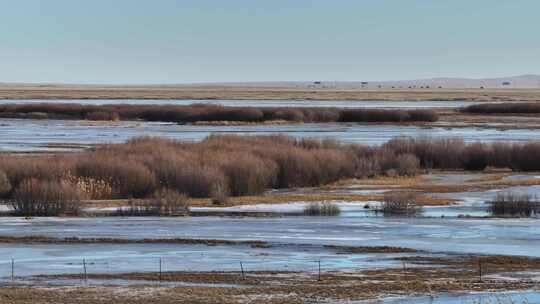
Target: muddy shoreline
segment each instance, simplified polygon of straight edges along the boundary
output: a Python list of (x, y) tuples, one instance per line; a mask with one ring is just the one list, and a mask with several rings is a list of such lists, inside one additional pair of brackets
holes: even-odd
[[(343, 271), (300, 272), (290, 271), (249, 271), (209, 272), (164, 272), (105, 274), (101, 273), (84, 274), (64, 274), (32, 277), (30, 281), (38, 285), (4, 287), (0, 288), (0, 297), (9, 297), (15, 303), (24, 303), (25, 297), (40, 295), (43, 299), (70, 295), (72, 300), (81, 303), (100, 298), (100, 303), (107, 303), (108, 293), (117, 294), (116, 301), (136, 303), (309, 303), (313, 301), (324, 303), (342, 303), (346, 301), (374, 300), (388, 297), (436, 295), (446, 293), (524, 291), (536, 290), (538, 285), (537, 281), (526, 278), (514, 279), (496, 275), (501, 274), (518, 273), (523, 270), (532, 271), (540, 271), (540, 260), (522, 257), (492, 256), (449, 255), (444, 257), (423, 257), (419, 256), (395, 258), (403, 262), (403, 267), (398, 268)], [(150, 295), (135, 293), (142, 290), (152, 291)], [(100, 282), (98, 286), (87, 285), (91, 281)], [(117, 285), (120, 281), (129, 285)], [(23, 293), (21, 288), (26, 288), (27, 292)], [(130, 291), (123, 294), (119, 291)]]

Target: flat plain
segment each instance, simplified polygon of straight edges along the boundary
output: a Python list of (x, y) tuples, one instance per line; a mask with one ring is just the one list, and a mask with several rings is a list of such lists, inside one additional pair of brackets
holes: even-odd
[(444, 100), (495, 101), (540, 101), (540, 89), (447, 89), (443, 88), (439, 89), (391, 89), (387, 88), (379, 89), (333, 89), (277, 87), (261, 87), (236, 85), (232, 86), (222, 85), (167, 85), (141, 86), (67, 85), (45, 84), (38, 85), (21, 84), (0, 84), (0, 99), (196, 99), (203, 100), (207, 99), (240, 100), (250, 99), (255, 100), (396, 100), (406, 100), (410, 101), (417, 100), (425, 101)]
[[(534, 156), (540, 151), (536, 135), (540, 124), (536, 113), (469, 113), (459, 109), (474, 104), (540, 102), (540, 89), (413, 89), (349, 90), (238, 86), (128, 86), (0, 85), (0, 96), (6, 104), (50, 103), (63, 110), (61, 104), (209, 104), (235, 107), (239, 100), (254, 101), (252, 106), (293, 107), (336, 107), (402, 109), (421, 108), (438, 113), (438, 122), (329, 122), (307, 123), (296, 121), (273, 123), (225, 121), (187, 123), (115, 119), (102, 113), (92, 120), (38, 113), (2, 119), (0, 127), (0, 174), (3, 178), (2, 195), (0, 233), (0, 302), (5, 303), (480, 303), (535, 303), (540, 297), (537, 287), (540, 275), (538, 200), (540, 193), (540, 165)], [(49, 206), (32, 209), (33, 204)]]

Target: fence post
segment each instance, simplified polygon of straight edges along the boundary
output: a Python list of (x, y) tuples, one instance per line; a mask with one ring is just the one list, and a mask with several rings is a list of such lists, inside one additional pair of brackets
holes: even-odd
[(163, 281), (162, 280), (162, 259), (160, 256), (159, 261), (159, 282)]
[(480, 258), (478, 261), (479, 275), (479, 279), (481, 283), (482, 281), (482, 263)]
[(84, 258), (83, 259), (83, 274), (84, 272), (83, 278), (86, 283), (87, 281), (87, 273), (86, 262)]
[(11, 262), (11, 280), (14, 281), (14, 260), (12, 257)]
[(245, 277), (243, 265), (242, 261), (240, 261), (240, 265), (241, 271), (242, 279), (245, 280)]
[(321, 262), (322, 261), (318, 260), (318, 281), (321, 281)]

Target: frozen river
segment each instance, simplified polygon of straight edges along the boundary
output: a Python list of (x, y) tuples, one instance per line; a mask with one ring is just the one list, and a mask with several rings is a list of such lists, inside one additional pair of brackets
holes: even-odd
[(361, 269), (377, 267), (398, 267), (402, 264), (397, 261), (388, 260), (387, 258), (405, 254), (340, 254), (336, 251), (319, 246), (281, 246), (266, 248), (255, 248), (245, 245), (210, 246), (202, 245), (154, 244), (64, 244), (13, 245), (2, 244), (0, 248), (0, 281), (11, 273), (11, 257), (15, 260), (16, 275), (20, 277), (47, 274), (56, 274), (79, 273), (83, 270), (83, 258), (90, 273), (118, 273), (141, 272), (157, 272), (159, 268), (159, 262), (161, 258), (163, 271), (238, 271), (240, 261), (247, 271), (259, 270), (315, 272), (321, 259), (323, 268), (327, 270)]
[(17, 276), (45, 274), (80, 273), (82, 268), (82, 258), (86, 259), (89, 271), (96, 273), (115, 273), (139, 271), (156, 271), (160, 257), (166, 270), (193, 271), (225, 271), (238, 270), (240, 260), (249, 270), (316, 271), (317, 261), (321, 260), (325, 270), (339, 270), (381, 267), (401, 267), (400, 263), (390, 258), (403, 254), (350, 254), (323, 246), (328, 245), (355, 246), (400, 246), (436, 252), (476, 253), (532, 256), (540, 258), (540, 221), (535, 219), (468, 219), (446, 218), (397, 218), (342, 216), (336, 217), (225, 218), (221, 217), (155, 218), (38, 218), (31, 220), (10, 217), (0, 219), (0, 236), (20, 236), (35, 235), (57, 237), (77, 236), (83, 238), (98, 237), (131, 239), (154, 238), (190, 238), (236, 240), (259, 240), (268, 242), (274, 246), (258, 248), (245, 245), (220, 245), (216, 246), (167, 244), (0, 244), (0, 278), (5, 278), (10, 274), (11, 258), (15, 259)]
[(59, 144), (87, 145), (103, 143), (114, 143), (123, 142), (131, 138), (139, 136), (159, 136), (190, 141), (198, 141), (212, 134), (242, 134), (253, 135), (286, 134), (297, 137), (308, 138), (329, 138), (351, 143), (367, 144), (371, 145), (383, 143), (397, 136), (427, 137), (442, 138), (459, 137), (471, 142), (480, 140), (485, 141), (517, 141), (540, 140), (540, 134), (537, 130), (521, 129), (502, 130), (491, 128), (479, 128), (475, 127), (457, 128), (433, 127), (428, 128), (415, 126), (392, 125), (340, 124), (335, 123), (319, 124), (254, 125), (234, 126), (209, 126), (181, 125), (169, 123), (137, 122), (102, 123), (90, 122), (55, 120), (42, 120), (0, 119), (0, 150), (11, 151), (55, 150), (49, 146)]
[(1, 100), (0, 104), (18, 104), (41, 103), (71, 103), (97, 105), (114, 104), (129, 104), (162, 105), (160, 104), (175, 105), (207, 104), (237, 107), (328, 107), (351, 108), (456, 108), (478, 103), (480, 102), (462, 101), (379, 101), (375, 100), (361, 101), (337, 100), (333, 101), (317, 100), (221, 100), (217, 99), (213, 100), (177, 100), (173, 99), (167, 100), (145, 99), (101, 99), (83, 100), (79, 99), (57, 100), (22, 99), (24, 100)]
[(191, 238), (237, 240), (259, 240), (274, 243), (359, 246), (396, 246), (435, 251), (449, 251), (463, 253), (474, 253), (540, 256), (540, 221), (536, 219), (469, 219), (447, 218), (396, 218), (345, 216), (338, 217), (293, 217), (247, 218), (209, 217), (173, 218), (37, 218), (29, 221), (19, 218), (2, 218), (0, 225), (0, 235), (12, 236), (39, 235), (58, 237), (101, 237), (134, 239), (149, 238)]
[(37, 235), (63, 238), (73, 236), (84, 238), (97, 237), (131, 239), (154, 238), (182, 238), (266, 241), (273, 246), (260, 248), (246, 245), (221, 245), (217, 246), (166, 244), (0, 244), (0, 279), (10, 275), (11, 259), (15, 259), (17, 276), (45, 274), (80, 273), (82, 268), (82, 258), (86, 259), (89, 271), (96, 273), (115, 273), (139, 271), (157, 271), (157, 266), (161, 257), (166, 270), (193, 271), (237, 271), (241, 260), (249, 270), (315, 271), (318, 260), (322, 260), (324, 270), (339, 270), (381, 267), (401, 267), (400, 262), (390, 259), (400, 254), (352, 254), (325, 247), (325, 245), (358, 246), (397, 246), (420, 249), (433, 252), (445, 252), (520, 255), (540, 257), (540, 221), (536, 219), (490, 219), (361, 217), (347, 215), (338, 217), (305, 217), (301, 216), (262, 218), (197, 217), (183, 218), (38, 218), (30, 220), (8, 217), (0, 219), (0, 236), (20, 236)]

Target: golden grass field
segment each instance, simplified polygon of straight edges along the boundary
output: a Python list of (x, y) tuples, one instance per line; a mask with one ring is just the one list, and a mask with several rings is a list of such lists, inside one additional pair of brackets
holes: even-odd
[(414, 100), (422, 101), (445, 100), (496, 101), (540, 101), (540, 89), (357, 89), (353, 90), (321, 89), (315, 89), (284, 87), (272, 87), (204, 85), (147, 85), (119, 86), (91, 85), (23, 84), (0, 84), (0, 99), (239, 99), (256, 99), (291, 100), (295, 99), (332, 100)]

